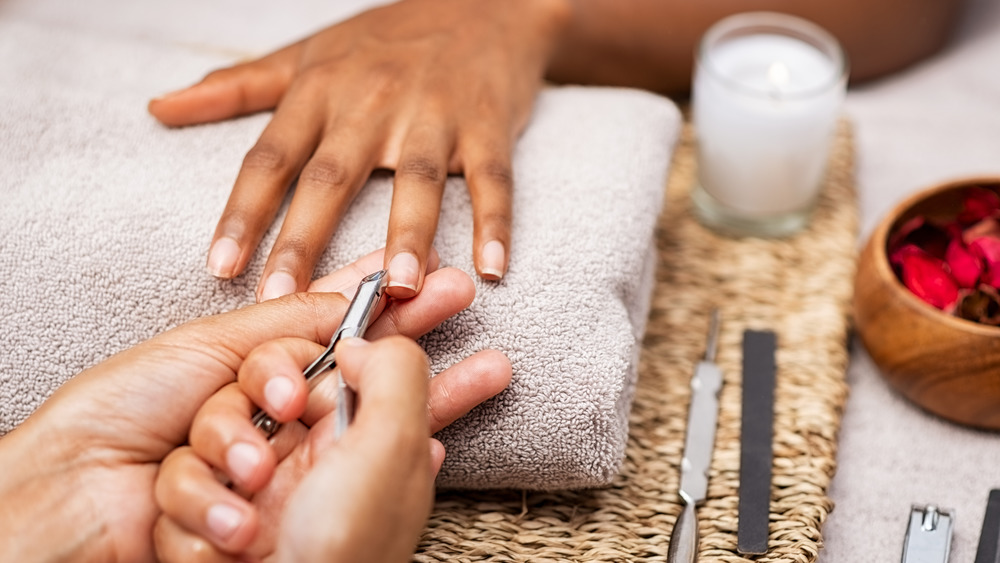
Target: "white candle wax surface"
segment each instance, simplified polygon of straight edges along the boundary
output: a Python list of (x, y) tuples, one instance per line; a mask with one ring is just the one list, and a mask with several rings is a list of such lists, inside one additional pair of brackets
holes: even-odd
[(702, 55), (696, 74), (693, 92), (693, 117), (698, 142), (700, 183), (703, 189), (722, 205), (745, 216), (764, 218), (803, 210), (811, 205), (817, 193), (824, 170), (830, 144), (844, 95), (845, 76), (840, 65), (813, 45), (792, 37), (767, 33), (736, 37), (715, 45)]

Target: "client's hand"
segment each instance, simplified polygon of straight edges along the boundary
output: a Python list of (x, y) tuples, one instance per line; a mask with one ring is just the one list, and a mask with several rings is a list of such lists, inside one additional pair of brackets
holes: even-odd
[(343, 214), (374, 168), (396, 170), (385, 260), (390, 280), (389, 295), (408, 298), (419, 291), (435, 232), (447, 173), (463, 172), (469, 185), (474, 217), (473, 257), (478, 273), (487, 279), (499, 279), (507, 269), (510, 238), (512, 176), (511, 157), (513, 142), (526, 123), (556, 36), (569, 14), (564, 0), (467, 1), (463, 0), (408, 0), (370, 10), (260, 59), (210, 73), (200, 83), (150, 102), (149, 111), (163, 123), (175, 126), (214, 121), (274, 108), (275, 114), (255, 146), (247, 154), (214, 235), (207, 268), (216, 276), (229, 279), (242, 272), (272, 221), (292, 181), (299, 178), (289, 211), (268, 259), (256, 292), (260, 301), (304, 289)]
[[(251, 350), (267, 341), (288, 336), (313, 341), (327, 340), (337, 327), (348, 302), (341, 294), (298, 294), (288, 298), (190, 322), (117, 355), (75, 377), (56, 392), (41, 408), (0, 442), (0, 527), (5, 533), (0, 545), (0, 561), (153, 561), (152, 529), (158, 513), (153, 494), (154, 480), (164, 456), (186, 441), (195, 413), (210, 396), (236, 379), (237, 370)], [(373, 338), (398, 333), (415, 338), (471, 303), (474, 288), (469, 277), (455, 270), (444, 270), (428, 275), (424, 293), (411, 301), (391, 303), (368, 332)], [(367, 273), (381, 264), (381, 256), (367, 257), (365, 265), (344, 269), (319, 285), (353, 289), (360, 278), (358, 267)], [(447, 388), (437, 392), (474, 404), (482, 399)], [(499, 379), (509, 375), (502, 364)]]
[[(499, 392), (509, 380), (509, 363), (497, 352), (482, 352), (430, 380), (425, 356), (412, 341), (395, 337), (371, 343), (353, 338), (339, 343), (335, 353), (346, 382), (358, 391), (356, 420), (338, 442), (333, 439), (333, 396), (335, 378), (328, 376), (308, 396), (301, 371), (323, 349), (309, 340), (287, 339), (268, 343), (251, 352), (239, 373), (239, 384), (230, 385), (208, 400), (193, 424), (190, 447), (180, 448), (168, 457), (157, 480), (156, 496), (164, 513), (157, 525), (156, 544), (162, 561), (216, 561), (272, 559), (283, 561), (406, 561), (411, 555), (430, 508), (433, 477), (445, 454), (441, 445), (429, 435), (466, 413), (479, 400)], [(257, 403), (285, 423), (270, 443), (249, 421)], [(233, 482), (233, 490), (219, 482), (220, 473)], [(289, 395), (273, 393), (278, 387), (295, 390)], [(496, 376), (503, 366), (505, 377)]]

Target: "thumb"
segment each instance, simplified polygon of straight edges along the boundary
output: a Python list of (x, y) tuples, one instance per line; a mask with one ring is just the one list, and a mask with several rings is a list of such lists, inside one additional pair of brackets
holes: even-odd
[(197, 84), (149, 101), (148, 110), (157, 120), (169, 126), (181, 126), (223, 120), (238, 116), (274, 108), (284, 94), (293, 77), (301, 46), (297, 43), (260, 59), (211, 72)]
[[(298, 337), (322, 343), (328, 342), (336, 330), (349, 304), (348, 298), (340, 293), (296, 293), (219, 315), (199, 319), (162, 334), (134, 349), (145, 347), (209, 351), (212, 357), (221, 360), (235, 372), (248, 353), (255, 347), (269, 340), (288, 337)], [(417, 338), (469, 305), (474, 297), (474, 286), (468, 275), (458, 269), (446, 268), (427, 276), (424, 290), (415, 298), (400, 302), (390, 302), (367, 332), (373, 338), (395, 334)], [(372, 259), (365, 257), (325, 278), (332, 287), (345, 287), (350, 283), (357, 284), (366, 273), (357, 266)]]
[(298, 293), (218, 315), (198, 319), (159, 335), (145, 344), (172, 345), (181, 348), (193, 347), (212, 351), (235, 371), (252, 349), (270, 340), (289, 337), (303, 338), (316, 342), (327, 342), (336, 330), (348, 306), (348, 299), (340, 293)]
[[(330, 444), (331, 417), (326, 417), (310, 431), (315, 463), (292, 494), (286, 507), (279, 535), (277, 552), (279, 561), (408, 561), (429, 515), (433, 497), (433, 481), (426, 402), (429, 371), (425, 354), (412, 340), (393, 336), (369, 343), (359, 339), (344, 340), (337, 347), (338, 364), (347, 380), (357, 385), (360, 404), (354, 423), (338, 442)], [(318, 447), (320, 440), (328, 443)]]

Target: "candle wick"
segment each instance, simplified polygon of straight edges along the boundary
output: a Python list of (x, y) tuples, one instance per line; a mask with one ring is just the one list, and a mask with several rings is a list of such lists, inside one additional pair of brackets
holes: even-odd
[(768, 81), (772, 86), (775, 94), (780, 94), (787, 87), (791, 80), (790, 71), (787, 65), (779, 61), (775, 61), (768, 67), (767, 76)]

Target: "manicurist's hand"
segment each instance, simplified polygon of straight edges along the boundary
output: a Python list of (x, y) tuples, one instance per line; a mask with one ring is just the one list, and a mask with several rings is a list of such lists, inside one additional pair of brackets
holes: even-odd
[[(0, 521), (0, 561), (154, 561), (152, 533), (159, 511), (154, 499), (154, 482), (164, 457), (187, 440), (196, 413), (209, 398), (236, 380), (238, 370), (252, 350), (268, 341), (290, 337), (303, 344), (329, 340), (349, 302), (345, 295), (335, 294), (301, 294), (188, 323), (119, 354), (75, 377), (61, 388), (19, 427), (0, 440)], [(412, 300), (390, 303), (369, 330), (370, 338), (399, 334), (415, 338), (471, 303), (474, 287), (467, 275), (455, 270), (441, 270), (428, 275), (424, 291)], [(382, 255), (374, 254), (316, 284), (353, 291), (362, 276), (381, 267)], [(436, 393), (475, 402), (478, 398), (441, 386), (430, 393), (431, 403)], [(509, 377), (509, 365), (502, 361), (485, 376), (503, 382)], [(481, 361), (469, 369), (483, 373)], [(462, 367), (455, 366), (456, 373), (466, 373)]]
[[(434, 476), (444, 457), (443, 447), (429, 435), (466, 413), (474, 405), (501, 390), (509, 380), (509, 363), (497, 352), (482, 352), (430, 380), (426, 359), (419, 347), (407, 338), (393, 337), (371, 343), (357, 338), (340, 342), (335, 352), (346, 383), (357, 390), (358, 406), (353, 424), (338, 442), (333, 438), (335, 377), (327, 377), (307, 396), (301, 371), (322, 349), (313, 342), (297, 339), (274, 340), (253, 351), (239, 372), (239, 383), (227, 387), (207, 401), (193, 424), (190, 447), (177, 449), (164, 462), (155, 491), (164, 513), (157, 526), (157, 548), (162, 561), (210, 560), (343, 561), (407, 561), (426, 522), (431, 504)], [(249, 421), (257, 403), (284, 424), (270, 443)], [(274, 393), (278, 388), (290, 389), (290, 394)]]
[(210, 246), (208, 268), (217, 277), (230, 278), (242, 272), (271, 222), (292, 181), (298, 179), (295, 195), (257, 287), (260, 301), (307, 288), (315, 266), (349, 204), (376, 167), (396, 170), (385, 257), (391, 297), (410, 297), (421, 289), (428, 255), (436, 229), (446, 173), (463, 173), (469, 186), (474, 216), (473, 257), (479, 275), (491, 280), (504, 276), (509, 258), (512, 184), (511, 156), (513, 143), (526, 123), (556, 38), (568, 15), (564, 0), (406, 0), (365, 12), (260, 59), (210, 73), (200, 83), (150, 102), (149, 111), (163, 123), (176, 126), (214, 121), (274, 108), (274, 116), (253, 148), (247, 154)]

